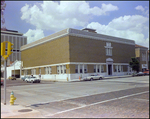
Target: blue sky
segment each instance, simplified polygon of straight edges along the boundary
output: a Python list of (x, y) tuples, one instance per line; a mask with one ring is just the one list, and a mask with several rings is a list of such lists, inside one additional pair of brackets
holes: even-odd
[(149, 48), (149, 1), (63, 1), (59, 2), (47, 1), (5, 1), (6, 5), (5, 12), (4, 10), (5, 24), (6, 28), (10, 30), (16, 30), (28, 37), (28, 43), (35, 41), (47, 36), (64, 29), (69, 28), (81, 29), (86, 27), (96, 29), (97, 33), (114, 36), (134, 40), (136, 44), (144, 46)]

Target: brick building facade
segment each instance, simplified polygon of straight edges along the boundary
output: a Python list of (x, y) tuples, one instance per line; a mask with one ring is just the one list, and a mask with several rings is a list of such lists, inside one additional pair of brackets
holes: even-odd
[(104, 76), (120, 75), (124, 75), (128, 74), (132, 71), (129, 67), (129, 62), (131, 59), (131, 57), (135, 57), (135, 41), (131, 40), (120, 38), (99, 34), (94, 31), (96, 30), (90, 29), (77, 30), (75, 29), (69, 28), (46, 37), (21, 47), (21, 59), (23, 63), (22, 75), (30, 75), (32, 74), (36, 76), (40, 73), (43, 80), (54, 80), (65, 81), (69, 80), (70, 81), (74, 80), (93, 74), (100, 74)]

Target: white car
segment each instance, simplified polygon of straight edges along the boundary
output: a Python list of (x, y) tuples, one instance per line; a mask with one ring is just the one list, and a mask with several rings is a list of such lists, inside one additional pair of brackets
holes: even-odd
[(99, 79), (100, 80), (104, 78), (102, 75), (90, 75), (92, 76), (88, 76), (84, 78), (82, 79), (84, 80), (90, 80)]
[(34, 83), (35, 82), (40, 83), (41, 80), (38, 78), (33, 76), (31, 77), (25, 78), (25, 81), (28, 82)]

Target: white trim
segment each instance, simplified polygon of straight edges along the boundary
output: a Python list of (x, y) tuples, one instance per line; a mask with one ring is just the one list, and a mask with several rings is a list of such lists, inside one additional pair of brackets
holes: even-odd
[[(47, 39), (41, 38), (43, 39), (39, 39), (39, 43), (31, 43), (26, 45), (20, 49), (22, 51), (29, 48), (42, 44), (46, 42), (48, 42), (56, 39), (62, 37), (69, 35), (72, 36), (81, 37), (93, 39), (98, 40), (113, 42), (121, 43), (126, 44), (135, 45), (135, 41), (134, 40), (130, 40), (122, 38), (116, 37), (105, 35), (95, 33), (89, 32), (83, 32), (85, 31), (69, 28), (63, 30), (61, 30), (66, 32), (61, 34), (62, 35), (58, 35), (56, 34), (60, 32), (58, 32), (49, 36), (56, 35), (57, 35), (57, 36)], [(109, 37), (110, 38), (105, 38), (105, 37)]]
[[(80, 64), (84, 65), (85, 64), (90, 65), (88, 64), (92, 65), (90, 64), (95, 65), (106, 65), (106, 63), (96, 63), (82, 62), (67, 62), (65, 63), (54, 64), (48, 65), (37, 66), (31, 67), (26, 67), (28, 68), (24, 67), (23, 69), (27, 69), (38, 68), (44, 67), (55, 66), (62, 65), (71, 64), (75, 64), (80, 65)], [(130, 65), (127, 63), (113, 63), (113, 65)]]

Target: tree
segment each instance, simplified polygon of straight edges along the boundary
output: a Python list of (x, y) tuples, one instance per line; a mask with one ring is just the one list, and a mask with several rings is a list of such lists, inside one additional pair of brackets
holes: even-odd
[(132, 69), (133, 70), (139, 72), (140, 65), (138, 59), (134, 57), (131, 58), (132, 61), (129, 62), (129, 64)]

